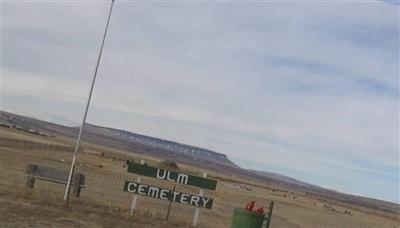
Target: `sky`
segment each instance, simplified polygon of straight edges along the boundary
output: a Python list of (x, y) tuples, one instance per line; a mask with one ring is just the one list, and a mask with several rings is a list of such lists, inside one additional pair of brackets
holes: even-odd
[[(115, 4), (87, 120), (91, 123), (116, 128), (206, 148), (225, 154), (233, 161), (243, 167), (279, 173), (325, 187), (348, 193), (399, 202), (399, 5), (394, 1), (331, 2), (309, 1), (265, 2), (225, 2), (212, 1), (170, 2), (118, 1)], [(70, 126), (77, 126), (81, 121), (109, 9), (109, 2), (91, 1), (58, 2), (46, 1), (3, 1), (1, 10), (2, 28), (1, 109)]]

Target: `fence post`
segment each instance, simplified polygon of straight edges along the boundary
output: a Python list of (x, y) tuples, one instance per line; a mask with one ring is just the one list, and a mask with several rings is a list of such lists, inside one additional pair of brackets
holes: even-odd
[[(192, 226), (195, 227), (198, 225), (200, 212), (200, 208), (198, 207), (196, 207), (195, 210), (193, 219), (193, 223)], [(202, 197), (204, 196), (204, 189), (201, 189), (199, 193), (199, 196)], [(206, 178), (207, 177), (207, 173), (202, 172), (202, 177)]]
[[(167, 214), (166, 219), (167, 222), (169, 219), (169, 217), (171, 209), (173, 198), (174, 197), (172, 197), (169, 203)], [(176, 186), (175, 185), (173, 186), (172, 195), (174, 195), (175, 190)]]
[[(139, 195), (135, 194), (133, 194), (133, 196), (130, 209), (130, 214), (132, 215), (135, 209), (137, 208), (138, 200)], [(136, 182), (139, 183), (141, 182), (142, 178), (142, 176), (138, 176)], [(140, 163), (140, 164), (144, 165), (145, 164), (145, 160), (141, 160)]]
[(266, 226), (264, 227), (269, 228), (272, 216), (272, 212), (274, 203), (273, 201), (270, 201), (268, 212), (266, 224)]
[(27, 164), (26, 170), (27, 178), (25, 191), (25, 195), (30, 189), (34, 188), (35, 180), (34, 176), (33, 178), (33, 174), (35, 167), (35, 165), (31, 164)]
[(74, 175), (73, 184), (73, 196), (78, 197), (80, 196), (81, 186), (82, 185), (84, 181), (84, 177), (83, 174), (79, 173), (77, 173)]

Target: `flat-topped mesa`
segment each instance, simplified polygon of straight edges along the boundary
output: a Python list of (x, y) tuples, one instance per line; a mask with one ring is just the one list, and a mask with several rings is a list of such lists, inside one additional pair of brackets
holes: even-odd
[(168, 153), (171, 156), (179, 155), (183, 155), (189, 158), (194, 161), (202, 161), (233, 167), (239, 167), (228, 159), (225, 154), (220, 153), (210, 150), (198, 147), (163, 139), (153, 137), (139, 134), (133, 133), (129, 131), (110, 128), (87, 124), (84, 132), (89, 132), (117, 139), (133, 145), (136, 144), (143, 145), (157, 150), (161, 152), (163, 151)]

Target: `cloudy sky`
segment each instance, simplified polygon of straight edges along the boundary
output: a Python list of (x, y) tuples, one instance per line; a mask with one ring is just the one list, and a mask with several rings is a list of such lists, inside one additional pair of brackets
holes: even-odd
[[(88, 122), (135, 132), (207, 148), (223, 153), (243, 167), (277, 172), (315, 184), (346, 192), (399, 202), (399, 122), (398, 117), (399, 91), (399, 5), (377, 1), (361, 2), (237, 2), (138, 2), (116, 1), (88, 117)], [(94, 69), (110, 2), (7, 1), (2, 3), (2, 109), (68, 125), (79, 125)]]

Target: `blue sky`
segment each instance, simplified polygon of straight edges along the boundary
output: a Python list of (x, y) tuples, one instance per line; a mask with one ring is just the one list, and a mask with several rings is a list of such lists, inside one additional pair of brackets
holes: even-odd
[[(119, 1), (115, 6), (88, 118), (88, 122), (168, 139), (211, 149), (227, 154), (232, 160), (245, 167), (277, 172), (315, 184), (350, 193), (399, 202), (399, 137), (398, 128), (399, 80), (399, 11), (398, 5), (379, 1), (338, 3), (332, 2), (189, 2), (135, 2)], [(2, 80), (2, 109), (70, 125), (77, 125), (80, 121), (94, 68), (108, 9), (108, 3), (91, 1), (55, 3), (49, 2), (4, 2), (2, 10), (3, 71)]]

